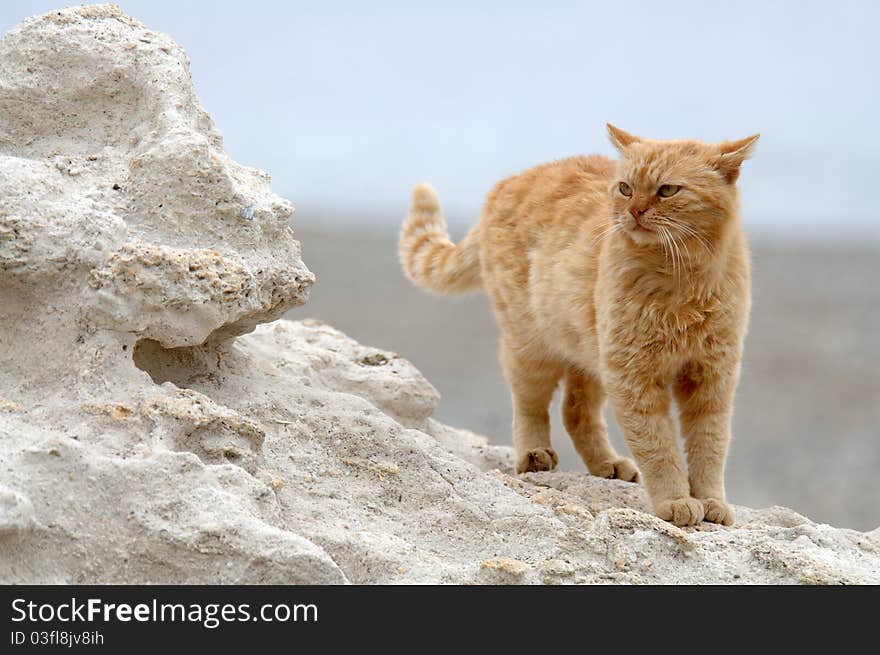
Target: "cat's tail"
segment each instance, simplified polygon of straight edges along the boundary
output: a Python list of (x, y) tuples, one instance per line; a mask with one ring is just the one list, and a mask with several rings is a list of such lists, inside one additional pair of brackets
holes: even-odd
[(480, 270), (479, 243), (479, 226), (475, 226), (458, 245), (450, 241), (437, 193), (429, 184), (419, 184), (413, 188), (412, 206), (401, 230), (398, 252), (403, 269), (407, 277), (419, 287), (434, 292), (451, 294), (477, 290), (482, 286)]

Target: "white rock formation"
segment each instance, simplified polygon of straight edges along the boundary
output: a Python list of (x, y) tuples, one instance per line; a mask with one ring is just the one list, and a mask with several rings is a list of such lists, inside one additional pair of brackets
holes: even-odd
[(288, 221), (292, 206), (269, 191), (267, 175), (232, 163), (193, 90), (185, 54), (174, 42), (122, 14), (114, 5), (99, 5), (53, 12), (23, 22), (0, 45), (0, 583), (106, 583), (641, 582), (880, 583), (880, 531), (865, 534), (816, 524), (790, 510), (737, 508), (738, 526), (679, 529), (649, 515), (643, 491), (635, 485), (571, 473), (511, 475), (511, 451), (430, 419), (439, 395), (416, 370), (397, 355), (364, 347), (319, 322), (270, 322), (305, 300), (313, 278), (301, 261)]

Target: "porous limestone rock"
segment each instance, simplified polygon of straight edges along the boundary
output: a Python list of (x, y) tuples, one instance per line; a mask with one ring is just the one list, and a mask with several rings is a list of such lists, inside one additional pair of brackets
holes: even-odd
[(110, 4), (63, 10), (27, 20), (0, 41), (0, 582), (75, 583), (576, 583), (609, 582), (684, 583), (880, 583), (880, 532), (862, 533), (815, 524), (790, 510), (737, 508), (737, 527), (676, 528), (651, 515), (640, 486), (571, 472), (513, 475), (511, 450), (431, 419), (439, 395), (411, 364), (397, 355), (367, 348), (320, 322), (275, 321), (286, 309), (304, 302), (313, 279), (301, 260), (287, 220), (292, 206), (269, 191), (266, 174), (237, 165), (224, 153), (219, 135), (194, 94), (184, 52), (167, 37), (151, 31)]

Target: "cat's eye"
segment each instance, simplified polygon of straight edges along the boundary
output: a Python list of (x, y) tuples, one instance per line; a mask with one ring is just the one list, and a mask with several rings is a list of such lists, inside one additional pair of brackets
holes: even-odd
[(678, 185), (664, 184), (659, 187), (657, 194), (661, 197), (665, 198), (670, 197), (674, 195), (682, 188)]
[(631, 197), (633, 192), (631, 187), (625, 182), (620, 182), (618, 187), (621, 194), (626, 197)]

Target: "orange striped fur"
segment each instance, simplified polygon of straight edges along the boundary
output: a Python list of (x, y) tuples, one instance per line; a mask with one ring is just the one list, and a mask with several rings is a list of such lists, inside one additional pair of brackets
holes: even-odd
[[(453, 293), (485, 288), (501, 331), (501, 362), (512, 394), (517, 471), (551, 470), (559, 461), (550, 443), (549, 405), (560, 381), (564, 381), (563, 420), (575, 446), (592, 475), (644, 482), (657, 515), (678, 525), (692, 525), (704, 520), (731, 525), (735, 516), (726, 501), (723, 481), (734, 395), (750, 305), (750, 271), (745, 236), (740, 224), (737, 182), (740, 167), (758, 136), (734, 142), (658, 141), (637, 137), (609, 125), (609, 137), (621, 155), (617, 162), (601, 156), (576, 157), (538, 166), (500, 182), (489, 194), (480, 220), (458, 246), (449, 241), (436, 192), (426, 184), (415, 187), (412, 208), (400, 234), (399, 255), (406, 274), (416, 284), (432, 292)], [(609, 442), (602, 412), (607, 395), (638, 467), (617, 454)], [(687, 459), (680, 452), (671, 415), (675, 400)]]
[(422, 288), (439, 293), (457, 293), (475, 290), (481, 288), (479, 254), (479, 240), (477, 228), (471, 231), (459, 245), (453, 244), (449, 239), (436, 191), (428, 184), (420, 184), (414, 188), (412, 207), (401, 232), (399, 246), (399, 255), (404, 271), (409, 279)]

